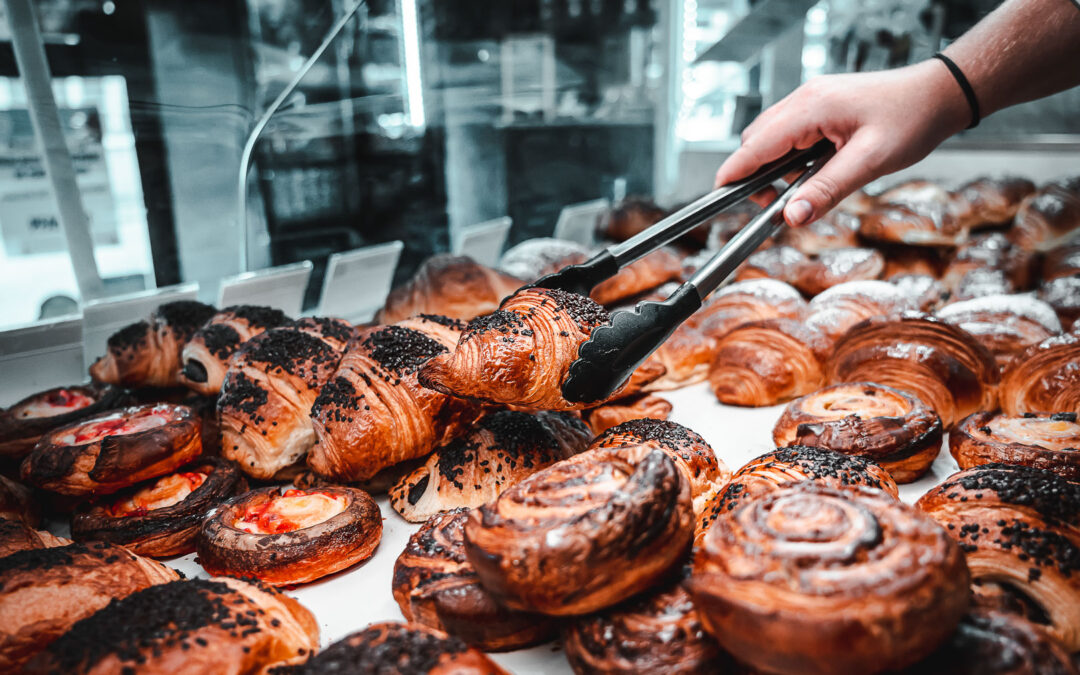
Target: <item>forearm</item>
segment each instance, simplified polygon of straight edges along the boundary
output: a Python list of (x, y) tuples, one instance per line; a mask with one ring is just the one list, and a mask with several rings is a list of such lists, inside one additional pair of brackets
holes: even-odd
[(1008, 0), (944, 51), (962, 70), (974, 89), (982, 117), (1009, 106), (1046, 96), (1080, 84), (1080, 9), (1070, 0)]

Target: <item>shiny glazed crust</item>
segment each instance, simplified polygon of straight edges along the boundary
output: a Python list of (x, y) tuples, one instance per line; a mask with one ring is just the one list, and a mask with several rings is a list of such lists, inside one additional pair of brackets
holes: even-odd
[(833, 385), (795, 400), (789, 404), (774, 427), (773, 440), (778, 447), (798, 445), (819, 447), (869, 459), (888, 471), (897, 483), (911, 483), (926, 473), (941, 449), (942, 426), (937, 414), (913, 396), (889, 387), (866, 382)]
[(1015, 416), (1030, 412), (1080, 412), (1080, 343), (1080, 334), (1073, 333), (1056, 336), (1030, 346), (1018, 354), (1003, 373), (1000, 391), (1000, 407), (1007, 414)]
[(269, 487), (255, 490), (229, 500), (203, 521), (196, 540), (196, 548), (201, 564), (209, 573), (240, 577), (253, 577), (275, 586), (306, 583), (352, 566), (370, 558), (380, 541), (383, 527), (379, 508), (368, 494), (356, 488), (340, 487), (320, 487), (310, 491), (343, 497), (346, 501), (346, 509), (329, 518), (311, 526), (279, 534), (252, 534), (237, 528), (235, 524), (249, 508), (259, 506), (280, 496), (279, 487)]
[(465, 256), (442, 254), (428, 257), (409, 281), (391, 291), (376, 318), (379, 323), (392, 324), (418, 314), (436, 314), (462, 320), (467, 320), (494, 311), (502, 300), (523, 285), (523, 280), (484, 266)]
[(675, 331), (648, 359), (658, 361), (663, 367), (663, 375), (643, 385), (642, 391), (650, 392), (674, 390), (692, 385), (706, 380), (711, 362), (715, 356), (717, 345), (717, 340), (698, 329), (687, 325), (681, 325)]
[(646, 445), (627, 447), (593, 449), (549, 467), (505, 491), (497, 500), (474, 511), (465, 525), (465, 552), (484, 586), (503, 607), (555, 615), (578, 615), (613, 605), (649, 587), (684, 559), (693, 533), (692, 503), (688, 481), (666, 453)]
[(706, 627), (726, 650), (747, 664), (772, 673), (868, 674), (907, 666), (932, 653), (951, 633), (968, 608), (968, 580), (963, 554), (940, 525), (916, 510), (879, 491), (860, 487), (837, 488), (802, 482), (747, 500), (719, 518), (706, 534), (687, 585)]
[(1051, 471), (1068, 480), (1080, 482), (1080, 424), (1076, 423), (1078, 413), (1026, 413), (1022, 416), (1014, 417), (992, 412), (980, 412), (967, 417), (950, 433), (948, 448), (962, 470), (996, 462), (1025, 466)]
[(995, 358), (1000, 370), (1004, 370), (1013, 357), (1026, 348), (1061, 332), (1061, 324), (1052, 307), (1041, 301), (1026, 295), (991, 295), (950, 304), (937, 311), (937, 317), (966, 331), (987, 348)]
[(825, 216), (805, 226), (794, 228), (784, 228), (777, 239), (779, 244), (793, 247), (807, 255), (814, 255), (826, 250), (856, 247), (858, 243), (856, 234), (859, 226), (859, 219), (857, 215), (840, 209), (834, 209)]
[(590, 293), (590, 297), (596, 302), (602, 305), (609, 305), (640, 294), (666, 282), (679, 279), (683, 271), (682, 260), (673, 250), (661, 248), (624, 268), (612, 277), (598, 284)]
[[(93, 383), (84, 386), (57, 387), (26, 397), (0, 413), (0, 458), (22, 459), (32, 450), (43, 434), (58, 427), (67, 425), (117, 407), (124, 397), (121, 389), (108, 385)], [(22, 414), (28, 407), (61, 391), (71, 391), (93, 399), (93, 403), (64, 414), (44, 417), (27, 417)]]
[[(74, 496), (108, 494), (145, 480), (167, 474), (198, 456), (202, 451), (200, 422), (189, 407), (170, 404), (159, 404), (133, 407), (104, 413), (46, 433), (21, 464), (20, 473), (23, 481), (43, 489)], [(118, 414), (128, 418), (151, 413), (164, 415), (168, 420), (165, 424), (133, 433), (111, 435), (86, 443), (68, 445), (64, 437)]]
[(822, 333), (830, 343), (834, 342), (853, 326), (866, 319), (876, 316), (895, 316), (907, 310), (917, 309), (917, 299), (901, 287), (885, 281), (869, 280), (849, 282), (837, 285), (815, 296), (809, 303), (805, 325)]
[(213, 396), (219, 393), (227, 370), (230, 357), (238, 350), (242, 343), (270, 329), (285, 325), (290, 319), (280, 310), (268, 307), (242, 305), (228, 307), (216, 313), (198, 330), (184, 346), (181, 353), (182, 366), (179, 377), (180, 383), (202, 395)]
[(583, 418), (589, 426), (594, 435), (599, 435), (610, 428), (635, 419), (646, 419), (667, 420), (673, 408), (672, 404), (662, 397), (652, 394), (640, 394), (638, 395), (620, 399), (582, 412)]
[(479, 578), (464, 552), (464, 527), (470, 509), (457, 509), (433, 516), (414, 533), (395, 563), (393, 575), (393, 595), (406, 620), (448, 633), (479, 649), (486, 651), (511, 651), (549, 640), (555, 634), (555, 622), (543, 615), (506, 609), (498, 604), (479, 582)]
[(777, 318), (800, 319), (807, 310), (807, 303), (796, 289), (787, 283), (770, 279), (757, 279), (744, 282), (737, 282), (721, 289), (712, 295), (701, 309), (686, 321), (686, 325), (698, 327), (708, 335), (718, 338), (740, 325), (753, 321)]

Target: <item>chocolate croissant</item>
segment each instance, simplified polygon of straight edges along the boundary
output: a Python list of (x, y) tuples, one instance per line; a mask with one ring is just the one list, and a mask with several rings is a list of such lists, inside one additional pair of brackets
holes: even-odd
[(160, 305), (147, 319), (129, 325), (108, 338), (106, 354), (90, 366), (90, 376), (98, 382), (129, 387), (170, 387), (180, 384), (181, 356), (183, 348), (195, 332), (205, 324), (217, 311), (213, 307), (196, 301), (182, 300)]
[(1053, 472), (1068, 480), (1080, 482), (1080, 429), (1076, 412), (1058, 413), (1026, 413), (1016, 417), (994, 412), (978, 412), (966, 418), (949, 434), (949, 449), (960, 467), (966, 469), (989, 463), (1003, 463), (1037, 468)]
[(505, 489), (541, 469), (584, 450), (591, 438), (590, 429), (573, 413), (541, 411), (534, 414), (511, 411), (499, 411), (483, 417), (468, 433), (436, 449), (421, 466), (403, 476), (389, 491), (391, 506), (409, 522), (424, 522), (432, 515), (460, 507), (477, 507), (494, 499)]
[(512, 609), (556, 615), (577, 615), (592, 612), (615, 604), (647, 588), (681, 563), (688, 551), (693, 533), (693, 513), (689, 482), (667, 454), (648, 445), (592, 449), (540, 471), (503, 492), (496, 500), (474, 511), (465, 524), (465, 553), (483, 585), (499, 604)]
[(82, 386), (56, 387), (24, 398), (0, 413), (0, 458), (22, 459), (29, 453), (44, 434), (58, 427), (73, 423), (119, 406), (124, 397), (121, 388), (92, 383)]
[(1052, 337), (1030, 346), (1015, 356), (1002, 375), (999, 397), (1001, 409), (1007, 414), (1015, 416), (1031, 412), (1080, 412), (1080, 360), (1080, 335), (1074, 332)]
[(803, 482), (748, 499), (721, 516), (706, 533), (687, 585), (706, 629), (741, 662), (770, 673), (869, 674), (908, 666), (929, 655), (947, 639), (968, 609), (969, 580), (963, 554), (942, 527), (922, 513), (880, 491), (859, 487), (838, 488)]
[(925, 403), (937, 413), (946, 429), (973, 411), (995, 408), (999, 375), (996, 363), (988, 350), (967, 332), (928, 315), (908, 313), (898, 318), (875, 317), (856, 325), (837, 341), (827, 366), (827, 378), (830, 383), (869, 381), (906, 391)]
[(977, 602), (983, 606), (1021, 614), (1041, 625), (1072, 652), (1080, 648), (1080, 485), (1067, 481), (1052, 473), (1038, 469), (1000, 464), (988, 464), (955, 474), (920, 498), (917, 506), (945, 526), (966, 554)]
[(801, 319), (807, 310), (807, 304), (798, 290), (789, 284), (771, 279), (756, 279), (731, 284), (715, 292), (698, 312), (686, 321), (686, 325), (699, 328), (707, 335), (719, 338), (738, 326), (752, 321), (778, 318)]
[(1043, 252), (1050, 250), (1069, 240), (1080, 226), (1080, 181), (1074, 179), (1050, 183), (1024, 199), (1015, 217), (1015, 223), (1008, 233), (1009, 239), (1025, 250)]
[(1051, 306), (1028, 295), (991, 295), (978, 298), (952, 303), (938, 310), (937, 317), (966, 331), (987, 348), (994, 357), (999, 369), (1003, 371), (1014, 356), (1028, 347), (1062, 332), (1062, 326)]
[(819, 331), (832, 343), (858, 322), (876, 316), (895, 316), (905, 311), (917, 309), (918, 299), (902, 287), (885, 281), (869, 280), (847, 282), (832, 287), (814, 297), (809, 303), (805, 324)]
[(240, 305), (225, 308), (212, 316), (200, 329), (195, 332), (184, 346), (181, 355), (183, 367), (180, 373), (180, 382), (197, 393), (208, 396), (217, 395), (220, 391), (230, 358), (244, 342), (269, 329), (283, 326), (289, 319), (281, 310), (262, 306)]
[(517, 290), (524, 282), (520, 279), (484, 266), (465, 256), (439, 254), (424, 261), (410, 280), (390, 292), (383, 307), (376, 316), (376, 321), (385, 324), (394, 323), (418, 314), (435, 314), (466, 320), (494, 311), (503, 298)]

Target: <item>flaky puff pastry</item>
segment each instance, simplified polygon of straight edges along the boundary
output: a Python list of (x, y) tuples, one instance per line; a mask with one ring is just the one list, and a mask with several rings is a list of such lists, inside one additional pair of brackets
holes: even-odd
[(1077, 413), (1025, 413), (1019, 417), (992, 412), (978, 412), (966, 418), (949, 434), (949, 450), (962, 470), (997, 462), (1048, 470), (1070, 481), (1080, 481), (1080, 426), (1077, 422)]
[(483, 585), (500, 604), (509, 608), (555, 615), (580, 615), (611, 606), (645, 589), (682, 562), (689, 549), (693, 533), (693, 511), (689, 482), (669, 455), (649, 445), (593, 449), (544, 469), (502, 493), (497, 500), (474, 511), (465, 525), (465, 550)]
[(633, 297), (670, 281), (679, 279), (683, 270), (682, 260), (674, 251), (667, 248), (661, 248), (622, 269), (614, 276), (600, 283), (591, 291), (590, 296), (593, 300), (602, 305), (608, 305)]
[(1034, 261), (1032, 254), (1010, 242), (1004, 234), (997, 232), (977, 235), (954, 252), (942, 275), (942, 282), (956, 295), (971, 295), (970, 291), (966, 291), (963, 287), (979, 280), (976, 272), (998, 272), (1008, 287), (1022, 290), (1028, 286)]
[(378, 323), (391, 324), (418, 314), (435, 314), (466, 320), (494, 311), (502, 300), (520, 287), (524, 282), (520, 279), (480, 264), (466, 256), (439, 254), (424, 261), (410, 280), (390, 292), (383, 308), (375, 315)]
[(672, 404), (664, 398), (654, 394), (638, 394), (638, 395), (622, 398), (582, 412), (582, 416), (594, 434), (599, 435), (610, 428), (631, 420), (644, 419), (667, 420), (673, 408)]
[(963, 554), (941, 526), (913, 507), (901, 503), (879, 490), (857, 487), (838, 488), (800, 482), (751, 499), (722, 515), (706, 534), (687, 585), (705, 626), (735, 658), (765, 672), (784, 674), (869, 674), (908, 666), (928, 655), (947, 639), (969, 607), (969, 578)]
[(39, 506), (31, 488), (21, 484), (0, 474), (0, 519), (5, 519), (23, 522), (33, 527), (39, 526), (41, 520), (41, 514)]
[(949, 304), (936, 312), (937, 317), (964, 330), (973, 336), (992, 353), (1000, 369), (1004, 369), (1016, 354), (1030, 346), (1062, 332), (1061, 323), (1051, 306), (1029, 295), (990, 295)]
[(870, 381), (911, 393), (937, 413), (946, 429), (973, 411), (995, 408), (999, 378), (997, 365), (989, 351), (967, 332), (933, 317), (917, 313), (906, 313), (897, 318), (875, 317), (856, 325), (838, 340), (828, 361), (827, 378), (830, 383)]
[(1000, 464), (989, 464), (959, 472), (925, 494), (917, 503), (920, 508), (944, 525), (966, 555), (978, 604), (1021, 614), (1037, 622), (1072, 652), (1080, 648), (1080, 486), (1043, 470)]
[(1080, 273), (1080, 241), (1072, 241), (1047, 252), (1043, 257), (1041, 268), (1041, 278), (1045, 281), (1051, 281), (1058, 278), (1075, 276)]
[(126, 397), (121, 388), (95, 383), (80, 386), (56, 387), (24, 398), (5, 410), (0, 411), (0, 458), (11, 458), (19, 461), (28, 454), (44, 434), (51, 430), (103, 412), (118, 407)]
[(1015, 216), (1015, 223), (1008, 233), (1009, 239), (1025, 250), (1043, 252), (1053, 249), (1072, 238), (1080, 225), (1080, 178), (1071, 179), (1048, 184), (1024, 199)]
[(999, 394), (1000, 406), (1005, 413), (1015, 416), (1030, 412), (1080, 412), (1080, 335), (1075, 332), (1052, 337), (1030, 346), (1015, 356), (1003, 373)]
[(740, 281), (761, 278), (770, 278), (785, 281), (807, 296), (813, 296), (831, 287), (848, 281), (878, 279), (884, 271), (885, 260), (882, 254), (874, 249), (857, 247), (847, 248), (827, 249), (811, 256), (789, 246), (777, 246), (754, 254), (737, 270), (736, 279)]
[(718, 338), (735, 328), (751, 321), (778, 318), (801, 319), (807, 311), (807, 303), (799, 291), (789, 284), (772, 279), (755, 279), (731, 284), (715, 292), (697, 312), (687, 320), (686, 325), (699, 328), (708, 335)]
[[(0, 559), (0, 671), (17, 672), (18, 666), (46, 647), (80, 620), (91, 615), (112, 601), (153, 585), (169, 582), (178, 578), (177, 573), (165, 566), (133, 554), (123, 548), (103, 543), (73, 544), (20, 551)], [(113, 626), (115, 633), (123, 633), (129, 626)]]
[(818, 330), (832, 343), (857, 323), (874, 316), (894, 316), (908, 310), (918, 309), (918, 299), (909, 290), (888, 282), (876, 280), (846, 282), (832, 287), (815, 296), (808, 305), (805, 325)]
[(609, 324), (609, 315), (600, 305), (585, 297), (559, 290), (532, 288), (519, 291), (505, 300), (499, 310), (470, 322), (452, 352), (435, 356), (420, 368), (419, 381), (425, 386), (446, 394), (491, 403), (538, 409), (568, 410), (589, 407), (599, 402), (585, 403), (567, 401), (562, 395), (562, 386), (571, 363), (576, 360), (580, 346), (589, 339), (594, 328)]
[(700, 329), (683, 324), (679, 326), (656, 350), (647, 361), (656, 361), (663, 367), (663, 375), (644, 384), (641, 389), (645, 392), (667, 391), (689, 386), (707, 380), (709, 368), (717, 349), (717, 340)]
[(46, 530), (38, 530), (22, 521), (9, 519), (0, 517), (0, 558), (21, 551), (69, 545), (71, 541), (54, 535)]
[(443, 325), (431, 317), (422, 325), (414, 317), (397, 325), (374, 327), (360, 331), (347, 350), (335, 374), (323, 388), (310, 410), (317, 440), (308, 457), (308, 465), (321, 476), (348, 482), (367, 480), (393, 465), (421, 457), (466, 431), (483, 413), (482, 407), (470, 401), (455, 398), (420, 385), (416, 377), (420, 367), (434, 356), (446, 354), (460, 331), (460, 324), (453, 322)]
[(114, 603), (79, 622), (27, 665), (26, 673), (104, 674), (129, 672), (172, 674), (218, 673), (232, 675), (256, 673), (273, 664), (287, 664), (303, 660), (319, 647), (319, 629), (314, 616), (294, 599), (263, 585), (229, 578), (214, 578), (176, 581), (147, 588)]
[(229, 306), (216, 313), (200, 328), (195, 332), (184, 346), (181, 354), (182, 368), (180, 374), (180, 383), (202, 395), (211, 396), (219, 393), (231, 357), (244, 342), (269, 329), (281, 326), (290, 320), (281, 310), (269, 307), (245, 305)]
[(794, 228), (784, 228), (778, 238), (778, 244), (792, 247), (807, 255), (814, 255), (826, 250), (858, 246), (857, 233), (859, 226), (858, 215), (839, 209), (835, 209), (819, 219), (805, 226)]
[(643, 231), (665, 217), (667, 211), (649, 199), (642, 197), (631, 196), (614, 205), (600, 217), (597, 227), (597, 233), (601, 238), (619, 242), (624, 241)]
[(433, 516), (414, 533), (395, 562), (392, 586), (393, 595), (406, 620), (448, 633), (479, 649), (486, 651), (510, 651), (547, 641), (555, 634), (556, 624), (552, 618), (544, 615), (507, 609), (498, 604), (480, 583), (477, 573), (464, 554), (464, 526), (471, 510), (462, 508)]

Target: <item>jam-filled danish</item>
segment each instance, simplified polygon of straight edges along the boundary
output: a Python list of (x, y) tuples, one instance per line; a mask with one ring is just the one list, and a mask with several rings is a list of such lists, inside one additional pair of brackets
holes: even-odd
[(51, 430), (103, 412), (118, 407), (124, 398), (121, 388), (93, 383), (86, 385), (54, 388), (26, 397), (0, 413), (0, 458), (20, 459), (30, 452), (43, 435)]

